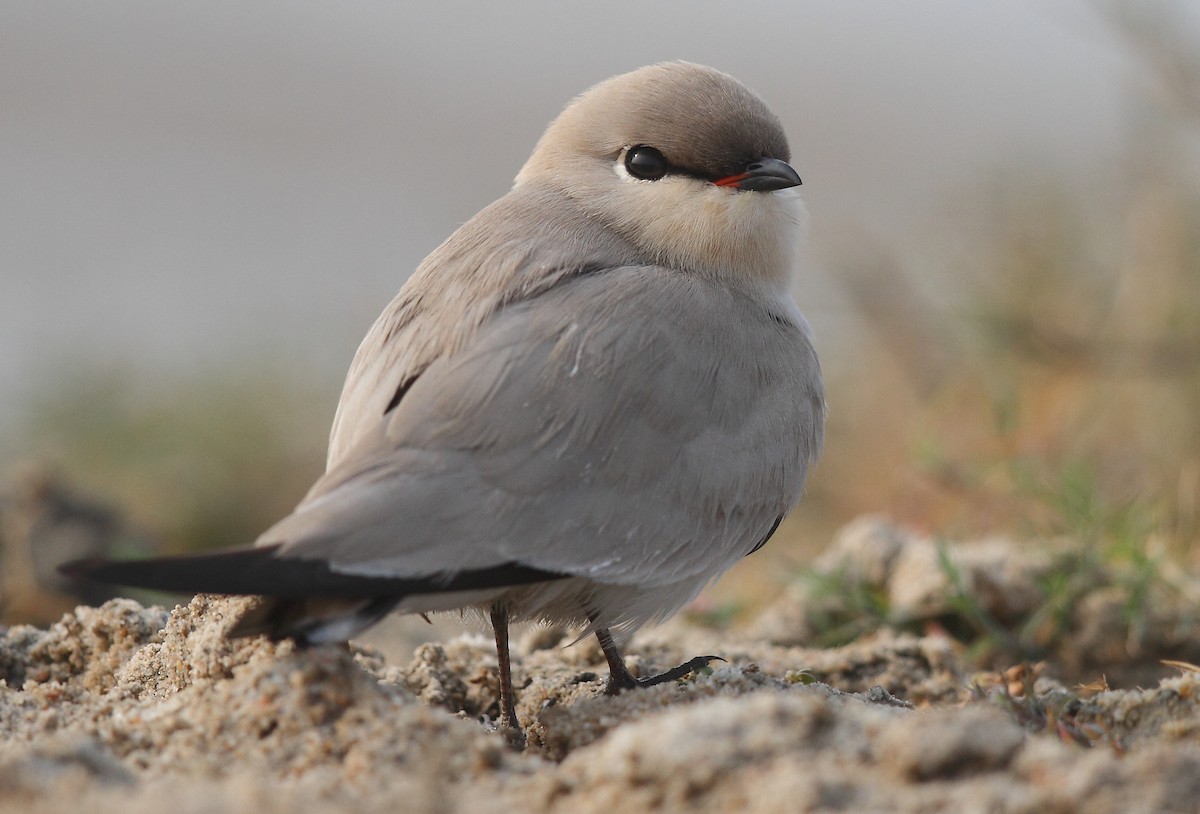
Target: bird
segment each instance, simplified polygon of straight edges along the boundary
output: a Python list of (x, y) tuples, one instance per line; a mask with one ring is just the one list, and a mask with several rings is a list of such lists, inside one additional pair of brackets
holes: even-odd
[(508, 626), (515, 621), (538, 621), (578, 627), (597, 638), (609, 667), (608, 694), (676, 679), (716, 658), (704, 655), (657, 676), (634, 678), (620, 651), (635, 630), (670, 617), (743, 557), (761, 548), (799, 501), (823, 440), (825, 396), (812, 330), (791, 295), (807, 220), (782, 123), (756, 93), (726, 73), (696, 63), (661, 62), (601, 81), (572, 100), (545, 130), (508, 192), (460, 227), (422, 262), (372, 325), (353, 358), (333, 421), (325, 470), (296, 508), (247, 547), (211, 553), (128, 561), (91, 560), (65, 565), (67, 573), (155, 590), (262, 596), (226, 633), (231, 637), (262, 635), (307, 646), (345, 642), (392, 612), (478, 611), (493, 625), (500, 682), (498, 728), (523, 743), (512, 684)]

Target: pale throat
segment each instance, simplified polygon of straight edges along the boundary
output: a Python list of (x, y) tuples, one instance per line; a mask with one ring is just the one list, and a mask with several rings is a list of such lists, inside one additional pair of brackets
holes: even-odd
[(715, 276), (756, 283), (781, 294), (788, 294), (797, 272), (800, 245), (805, 234), (806, 212), (799, 196), (793, 189), (767, 193), (751, 192), (732, 193), (713, 189), (712, 193), (682, 198), (675, 196), (655, 202), (652, 215), (640, 224), (645, 247), (654, 248), (664, 262), (674, 266), (709, 272)]

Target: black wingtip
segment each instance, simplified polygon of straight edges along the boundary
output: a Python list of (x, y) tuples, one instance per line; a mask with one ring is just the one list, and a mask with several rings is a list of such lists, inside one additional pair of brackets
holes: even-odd
[(476, 590), (513, 586), (560, 579), (567, 575), (510, 563), (479, 569), (430, 575), (385, 577), (363, 576), (334, 571), (326, 561), (277, 556), (278, 545), (227, 550), (222, 552), (123, 561), (85, 559), (69, 562), (59, 567), (60, 572), (73, 578), (174, 593), (195, 594), (255, 595), (282, 598), (312, 598), (365, 599)]
[(204, 593), (253, 594), (259, 591), (249, 589), (268, 572), (278, 546), (243, 548), (220, 552), (131, 560), (111, 560), (100, 558), (86, 558), (62, 564), (57, 569), (60, 573), (75, 579), (176, 593)]
[(101, 558), (92, 557), (74, 560), (60, 565), (56, 568), (57, 572), (62, 575), (74, 579), (91, 579), (90, 574), (104, 564), (107, 561)]

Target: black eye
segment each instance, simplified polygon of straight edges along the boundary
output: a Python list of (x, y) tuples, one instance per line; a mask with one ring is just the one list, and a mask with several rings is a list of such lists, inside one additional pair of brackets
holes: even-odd
[(663, 155), (655, 148), (646, 146), (633, 146), (627, 152), (625, 158), (625, 166), (630, 175), (638, 179), (651, 181), (658, 180), (665, 176), (669, 168), (668, 163)]

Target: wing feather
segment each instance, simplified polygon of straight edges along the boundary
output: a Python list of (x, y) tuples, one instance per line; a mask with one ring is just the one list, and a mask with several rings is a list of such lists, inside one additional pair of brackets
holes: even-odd
[(459, 350), (431, 361), (391, 412), (364, 426), (294, 513), (265, 534), (259, 544), (281, 544), (284, 555), (328, 560), (334, 570), (352, 574), (393, 577), (492, 568), (508, 563), (617, 584), (660, 585), (725, 569), (755, 546), (800, 497), (808, 465), (819, 449), (824, 405), (817, 362), (804, 327), (772, 308), (768, 298), (655, 266), (627, 266), (568, 278), (538, 295), (497, 310)]

